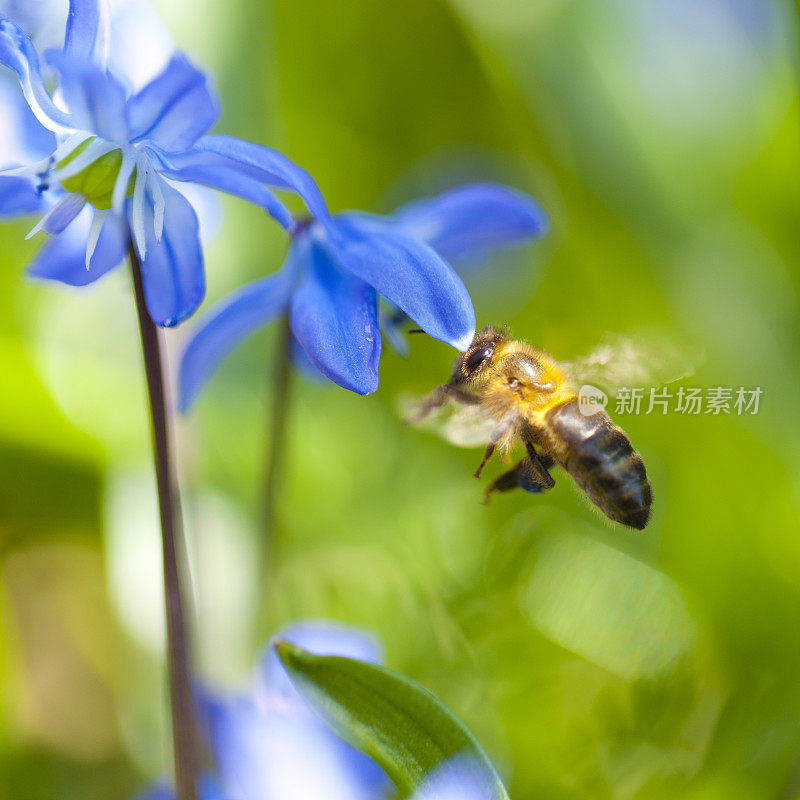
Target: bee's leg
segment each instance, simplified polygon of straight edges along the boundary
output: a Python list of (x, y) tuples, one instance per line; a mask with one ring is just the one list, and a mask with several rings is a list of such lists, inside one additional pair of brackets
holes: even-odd
[(555, 463), (552, 457), (545, 453), (538, 453), (530, 442), (526, 442), (527, 458), (529, 460), (531, 467), (540, 478), (545, 489), (551, 489), (555, 484), (554, 480), (548, 471)]
[(513, 423), (506, 422), (497, 426), (492, 432), (482, 460), (474, 475), (475, 478), (480, 478), (483, 469), (493, 455), (497, 445), (508, 433), (511, 428)]
[(478, 396), (454, 384), (445, 384), (440, 387), (446, 396), (458, 403), (465, 405), (478, 405), (481, 401)]
[(478, 397), (452, 384), (443, 384), (435, 389), (417, 405), (416, 411), (406, 420), (408, 424), (415, 424), (421, 422), (433, 411), (446, 403), (449, 398), (461, 404), (473, 405), (480, 402)]
[[(529, 456), (534, 463), (538, 462), (541, 467), (545, 470), (549, 469), (555, 465), (555, 461), (542, 447), (537, 441), (530, 427), (523, 425), (520, 430), (520, 434)], [(537, 452), (536, 446), (540, 447)]]
[(474, 478), (480, 478), (483, 469), (492, 456), (496, 448), (496, 442), (491, 440), (487, 445), (484, 455), (480, 464), (474, 474)]
[(497, 477), (487, 489), (483, 500), (487, 503), (492, 493), (497, 492), (506, 492), (516, 488), (521, 488), (530, 493), (540, 493), (551, 489), (556, 483), (531, 445), (527, 444), (528, 454), (511, 469)]
[(538, 458), (541, 464), (544, 468), (548, 470), (554, 466), (555, 462), (553, 458), (549, 455), (545, 453), (539, 453)]

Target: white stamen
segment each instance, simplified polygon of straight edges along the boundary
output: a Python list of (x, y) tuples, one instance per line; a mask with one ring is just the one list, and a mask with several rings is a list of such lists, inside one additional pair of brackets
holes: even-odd
[(137, 173), (134, 186), (131, 214), (131, 224), (134, 240), (141, 260), (145, 260), (146, 252), (145, 223), (144, 217), (145, 205), (145, 192), (148, 173), (151, 168), (148, 157), (139, 155), (137, 159)]
[(165, 208), (165, 202), (158, 175), (153, 169), (149, 174), (147, 186), (149, 188), (154, 205), (154, 225), (156, 241), (160, 242), (162, 237)]
[(85, 262), (86, 270), (90, 270), (90, 262), (95, 251), (106, 215), (106, 211), (95, 210), (88, 236)]
[(57, 235), (63, 231), (82, 209), (86, 202), (86, 198), (81, 193), (73, 193), (65, 196), (42, 217), (26, 236), (26, 241), (43, 229), (48, 233)]
[(33, 164), (0, 169), (0, 175), (11, 177), (33, 177), (47, 170), (50, 163), (49, 158)]
[(32, 164), (15, 167), (0, 169), (0, 173), (4, 176), (11, 176), (30, 177), (39, 175), (46, 172), (56, 163), (70, 153), (93, 135), (85, 132), (79, 132), (71, 135), (48, 157)]
[(123, 149), (122, 160), (117, 178), (116, 178), (112, 194), (112, 205), (114, 212), (121, 217), (123, 213), (123, 207), (125, 200), (130, 177), (136, 165), (136, 154), (130, 147)]
[(86, 132), (80, 131), (72, 134), (65, 139), (56, 149), (50, 158), (58, 161), (62, 159), (72, 152), (84, 142), (88, 139), (93, 137), (93, 134)]
[(77, 175), (101, 157), (112, 150), (116, 149), (115, 145), (100, 139), (96, 139), (81, 153), (66, 165), (62, 168), (57, 170), (54, 175), (55, 179), (61, 182)]

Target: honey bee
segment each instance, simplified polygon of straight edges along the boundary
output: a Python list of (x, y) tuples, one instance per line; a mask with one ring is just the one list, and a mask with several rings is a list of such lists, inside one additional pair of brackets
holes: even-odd
[[(491, 326), (478, 331), (468, 349), (455, 361), (449, 382), (438, 387), (419, 404), (411, 422), (419, 422), (441, 407), (451, 403), (467, 412), (460, 417), (461, 431), (465, 422), (474, 422), (488, 440), (483, 458), (474, 475), (479, 478), (485, 466), (497, 450), (506, 453), (518, 442), (525, 447), (525, 455), (518, 463), (494, 479), (485, 492), (486, 501), (494, 493), (520, 488), (533, 494), (550, 490), (556, 484), (549, 470), (556, 465), (567, 472), (586, 496), (611, 520), (638, 530), (644, 529), (650, 517), (652, 490), (642, 458), (634, 449), (625, 433), (614, 424), (601, 405), (582, 410), (570, 368), (523, 341), (512, 340), (500, 329)], [(595, 366), (607, 356), (586, 360), (589, 366)]]

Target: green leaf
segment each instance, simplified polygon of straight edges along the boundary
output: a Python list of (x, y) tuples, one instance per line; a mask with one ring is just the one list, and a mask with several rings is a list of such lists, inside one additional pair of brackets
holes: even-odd
[(487, 795), (499, 800), (508, 800), (508, 795), (490, 760), (467, 728), (432, 694), (416, 683), (386, 668), (344, 657), (314, 655), (286, 641), (277, 640), (274, 646), (293, 683), (313, 709), (344, 739), (377, 762), (404, 797), (418, 788), (428, 774), (454, 756), (463, 757), (479, 767), (488, 789)]

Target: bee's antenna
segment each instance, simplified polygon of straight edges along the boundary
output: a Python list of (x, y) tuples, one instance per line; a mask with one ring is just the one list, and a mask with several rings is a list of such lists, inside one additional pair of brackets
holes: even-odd
[(422, 329), (418, 328), (414, 329), (412, 329), (407, 332), (410, 334), (420, 334), (425, 332)]

